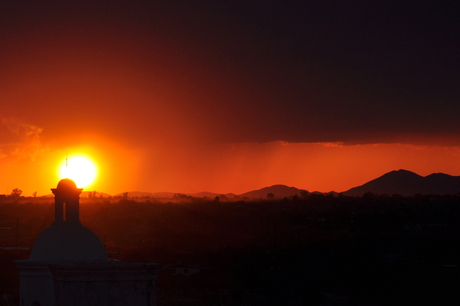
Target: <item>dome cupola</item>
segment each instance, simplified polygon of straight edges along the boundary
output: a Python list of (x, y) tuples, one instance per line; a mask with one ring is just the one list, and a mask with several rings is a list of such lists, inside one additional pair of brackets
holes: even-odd
[(101, 241), (96, 234), (81, 224), (79, 218), (79, 199), (82, 189), (77, 187), (74, 181), (66, 178), (59, 181), (57, 188), (51, 189), (55, 197), (55, 220), (52, 225), (43, 231), (35, 243), (30, 255), (29, 260), (33, 261), (60, 262), (82, 262), (107, 261), (107, 254)]

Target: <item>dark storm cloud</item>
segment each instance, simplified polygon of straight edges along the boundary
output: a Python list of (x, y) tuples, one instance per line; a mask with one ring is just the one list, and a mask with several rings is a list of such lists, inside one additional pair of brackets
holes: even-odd
[[(124, 108), (117, 102), (109, 107), (120, 112), (129, 124), (119, 125), (129, 134), (154, 131), (159, 134), (177, 127), (179, 122), (185, 124), (175, 131), (179, 134), (194, 133), (206, 141), (259, 142), (282, 140), (293, 142), (340, 142), (349, 143), (404, 142), (427, 138), (434, 139), (455, 138), (460, 132), (457, 118), (460, 114), (459, 70), (458, 15), (459, 11), (457, 2), (379, 1), (184, 1), (88, 2), (76, 4), (60, 3), (50, 4), (36, 3), (32, 5), (4, 4), (1, 10), (2, 44), (7, 47), (0, 53), (3, 59), (2, 64), (13, 69), (24, 61), (56, 61), (66, 67), (70, 61), (76, 68), (90, 58), (92, 67), (114, 67), (113, 74), (137, 73), (135, 80), (138, 87), (161, 99), (146, 99), (135, 104), (130, 100)], [(98, 111), (84, 114), (88, 124), (98, 121)], [(22, 54), (20, 59), (13, 57), (18, 53)]]
[[(247, 132), (259, 132), (261, 141), (276, 138), (291, 141), (336, 141), (353, 142), (398, 141), (418, 134), (430, 136), (453, 133), (458, 134), (459, 128), (456, 118), (459, 113), (458, 97), (459, 63), (456, 56), (459, 50), (457, 38), (458, 20), (455, 16), (456, 8), (442, 3), (432, 4), (414, 4), (390, 2), (380, 4), (348, 1), (341, 4), (326, 1), (315, 5), (305, 5), (300, 8), (280, 7), (264, 16), (267, 33), (275, 33), (273, 38), (266, 38), (268, 56), (261, 53), (261, 60), (254, 59), (261, 77), (265, 82), (258, 90), (266, 94), (256, 108), (262, 116), (250, 123)], [(270, 19), (276, 20), (279, 15), (283, 16), (280, 21), (270, 27)], [(277, 27), (284, 22), (285, 26), (277, 31)]]

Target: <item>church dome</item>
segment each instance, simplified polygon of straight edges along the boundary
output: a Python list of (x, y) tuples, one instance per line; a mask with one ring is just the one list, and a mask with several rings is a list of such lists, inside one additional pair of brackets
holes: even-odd
[(60, 180), (57, 186), (57, 189), (64, 190), (72, 190), (77, 189), (76, 183), (72, 180), (67, 178)]
[(43, 231), (35, 243), (28, 260), (34, 261), (57, 262), (84, 262), (107, 261), (107, 254), (101, 241), (94, 232), (78, 223), (73, 223), (63, 222), (58, 224), (54, 224)]

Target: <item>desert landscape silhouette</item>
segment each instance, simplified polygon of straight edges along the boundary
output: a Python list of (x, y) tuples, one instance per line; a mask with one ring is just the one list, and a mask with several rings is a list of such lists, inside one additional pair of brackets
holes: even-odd
[[(419, 193), (409, 196), (392, 193), (375, 193), (369, 190), (358, 196), (341, 193), (318, 193), (279, 185), (256, 191), (250, 199), (248, 192), (245, 197), (175, 195), (163, 198), (148, 196), (126, 195), (112, 197), (92, 196), (80, 198), (80, 221), (99, 237), (109, 257), (128, 262), (159, 262), (163, 267), (158, 276), (158, 305), (244, 305), (299, 305), (307, 302), (312, 305), (380, 305), (427, 302), (438, 304), (447, 304), (458, 299), (456, 287), (458, 283), (458, 226), (460, 193), (450, 194)], [(1, 261), (0, 289), (4, 294), (4, 305), (17, 305), (19, 297), (19, 276), (12, 260), (26, 259), (41, 232), (51, 224), (55, 214), (53, 197), (25, 197), (12, 194), (0, 199)], [(421, 177), (405, 169), (383, 175), (370, 183), (396, 176), (406, 178), (407, 185), (414, 186), (412, 179)], [(275, 190), (293, 192), (288, 196), (276, 196)], [(403, 180), (397, 180), (398, 185), (404, 185)]]

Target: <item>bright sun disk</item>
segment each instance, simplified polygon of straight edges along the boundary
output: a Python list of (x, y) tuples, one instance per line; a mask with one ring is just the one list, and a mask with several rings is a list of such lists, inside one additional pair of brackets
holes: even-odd
[(61, 179), (66, 178), (72, 179), (76, 184), (78, 188), (82, 188), (86, 187), (92, 183), (96, 177), (97, 172), (95, 164), (88, 157), (81, 156), (68, 157), (67, 163), (65, 160), (60, 167), (59, 174)]

